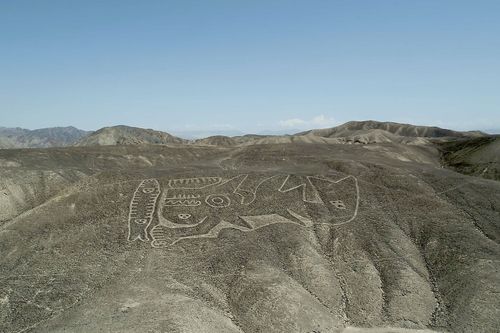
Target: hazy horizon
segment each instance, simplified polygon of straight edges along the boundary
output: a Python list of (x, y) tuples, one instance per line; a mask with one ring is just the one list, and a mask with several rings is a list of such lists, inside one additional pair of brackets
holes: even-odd
[[(0, 124), (0, 128), (18, 128), (32, 130), (36, 130), (61, 127), (71, 127), (90, 132), (94, 132), (105, 127), (122, 126), (138, 127), (139, 128), (149, 129), (166, 132), (173, 135), (186, 139), (199, 139), (217, 135), (226, 136), (260, 135), (293, 135), (305, 130), (319, 129), (326, 127), (321, 127), (301, 129), (297, 128), (293, 129), (271, 130), (262, 130), (259, 132), (245, 132), (237, 129), (221, 130), (200, 129), (186, 130), (168, 130), (151, 127), (142, 127), (133, 125), (116, 124), (94, 129), (84, 129), (70, 124), (65, 126), (57, 126), (41, 128), (27, 128), (20, 126), (7, 127)], [(500, 135), (500, 129), (484, 129), (482, 130), (476, 130), (492, 135)], [(422, 125), (410, 124), (411, 125), (436, 127), (433, 125)], [(442, 128), (460, 131), (460, 129), (442, 127)], [(343, 123), (342, 123), (331, 126), (332, 127), (342, 125)], [(378, 121), (373, 119), (363, 121)]]

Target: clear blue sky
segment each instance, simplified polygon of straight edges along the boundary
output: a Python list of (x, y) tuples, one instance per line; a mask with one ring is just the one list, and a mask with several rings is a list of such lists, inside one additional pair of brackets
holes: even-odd
[(325, 127), (346, 121), (370, 119), (432, 125), (461, 129), (500, 129), (500, 1), (420, 0), (347, 0), (343, 1), (215, 0), (192, 1), (90, 0), (0, 0), (0, 126), (33, 128), (70, 125), (85, 129), (121, 124), (175, 131), (207, 129), (212, 130), (241, 130), (247, 132)]

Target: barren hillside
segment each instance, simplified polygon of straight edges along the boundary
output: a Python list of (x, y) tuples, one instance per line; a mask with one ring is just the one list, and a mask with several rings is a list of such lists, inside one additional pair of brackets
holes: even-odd
[(0, 330), (4, 332), (288, 332), (403, 332), (417, 330), (448, 332), (499, 332), (500, 186), (498, 182), (463, 175), (441, 168), (439, 151), (432, 146), (391, 144), (349, 145), (291, 142), (287, 143), (229, 147), (140, 145), (20, 150), (0, 150), (0, 204), (2, 211), (0, 230)]
[(179, 144), (186, 143), (187, 141), (164, 132), (127, 126), (114, 126), (112, 127), (105, 127), (78, 141), (75, 145), (78, 146), (114, 145), (125, 145), (148, 144)]

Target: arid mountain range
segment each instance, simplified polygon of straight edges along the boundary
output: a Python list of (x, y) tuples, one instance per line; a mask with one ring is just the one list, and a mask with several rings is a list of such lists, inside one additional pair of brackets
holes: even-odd
[(462, 138), (479, 137), (488, 135), (479, 131), (463, 132), (444, 129), (437, 127), (418, 126), (397, 123), (370, 121), (352, 121), (336, 127), (324, 129), (316, 129), (291, 135), (248, 135), (228, 137), (220, 135), (194, 140), (182, 139), (165, 132), (122, 125), (102, 128), (96, 131), (85, 131), (72, 127), (58, 127), (34, 130), (0, 127), (0, 149), (11, 148), (34, 148), (76, 146), (109, 145), (158, 144), (191, 143), (228, 146), (249, 143), (275, 143), (283, 141), (316, 141), (328, 143), (380, 143), (384, 142), (413, 143), (427, 142), (427, 138), (440, 138), (445, 137)]
[(476, 132), (459, 132), (391, 123), (353, 122), (331, 129), (315, 130), (288, 136), (265, 136), (213, 137), (191, 142), (161, 132), (125, 127), (106, 128), (74, 140), (69, 147), (0, 149), (0, 333), (48, 332), (275, 333), (500, 332), (500, 227), (499, 138)]
[(473, 131), (465, 132), (426, 126), (419, 126), (389, 122), (367, 121), (352, 121), (336, 127), (323, 129), (315, 129), (290, 135), (260, 135), (250, 134), (232, 137), (219, 135), (193, 140), (184, 139), (165, 132), (121, 125), (103, 128), (93, 132), (80, 130), (73, 127), (59, 127), (34, 130), (0, 127), (0, 149), (83, 146), (132, 145), (170, 145), (174, 144), (231, 147), (250, 145), (296, 143), (339, 144), (386, 144), (390, 143), (407, 145), (434, 146), (442, 153), (442, 163), (460, 172), (500, 180), (499, 151), (500, 140), (498, 135), (492, 135), (479, 131)]

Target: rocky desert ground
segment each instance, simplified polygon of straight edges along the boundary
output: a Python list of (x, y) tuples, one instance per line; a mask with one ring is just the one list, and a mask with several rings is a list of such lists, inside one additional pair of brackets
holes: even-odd
[(7, 333), (36, 332), (222, 332), (232, 333), (277, 332), (324, 333), (339, 332), (500, 332), (500, 185), (498, 178), (498, 139), (477, 133), (442, 132), (432, 128), (421, 129), (374, 123), (362, 123), (326, 131), (316, 131), (281, 137), (217, 137), (195, 142), (178, 141), (175, 137), (159, 135), (170, 142), (154, 141), (156, 133), (146, 132), (139, 136), (133, 131), (116, 141), (115, 130), (104, 138), (85, 137), (67, 147), (0, 150), (0, 331)]

